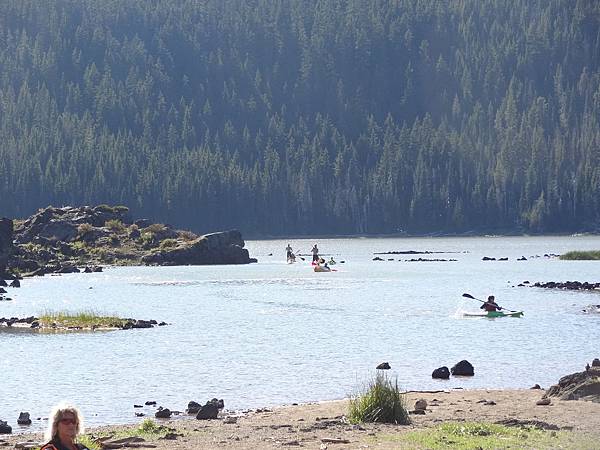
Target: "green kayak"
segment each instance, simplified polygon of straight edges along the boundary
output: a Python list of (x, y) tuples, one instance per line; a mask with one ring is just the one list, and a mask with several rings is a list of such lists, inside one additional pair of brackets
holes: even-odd
[(502, 318), (500, 317), (521, 317), (524, 313), (521, 311), (508, 311), (504, 312), (500, 311), (490, 311), (488, 312), (466, 313), (464, 313), (464, 316), (473, 317)]

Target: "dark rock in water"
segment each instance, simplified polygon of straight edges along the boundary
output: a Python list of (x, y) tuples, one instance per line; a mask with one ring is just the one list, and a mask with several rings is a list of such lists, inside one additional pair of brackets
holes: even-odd
[(474, 376), (474, 367), (467, 360), (463, 360), (461, 361), (451, 368), (451, 371), (452, 375), (457, 376)]
[(518, 257), (517, 261), (527, 261), (527, 258), (524, 256), (523, 256), (519, 258)]
[(535, 385), (530, 388), (530, 389), (535, 390), (541, 389), (541, 386), (539, 384), (535, 384)]
[(10, 284), (10, 288), (11, 287), (19, 288), (20, 286), (20, 281), (18, 279), (14, 279)]
[(495, 261), (496, 259), (496, 258), (484, 256), (482, 259), (482, 261)]
[(190, 401), (186, 410), (187, 413), (190, 414), (197, 414), (201, 408), (202, 405), (194, 401)]
[(145, 264), (174, 265), (197, 265), (220, 264), (244, 264), (256, 262), (256, 259), (249, 257), (248, 250), (243, 248), (245, 244), (240, 233), (237, 229), (223, 232), (208, 234), (182, 245), (172, 248), (159, 250), (144, 256), (142, 260)]
[(201, 420), (206, 420), (217, 419), (219, 409), (216, 403), (208, 402), (203, 406), (201, 407), (196, 416), (196, 419)]
[(155, 416), (157, 418), (170, 418), (172, 413), (171, 413), (170, 409), (161, 407), (156, 411)]
[(381, 370), (387, 370), (391, 369), (391, 367), (388, 362), (382, 362), (384, 363), (380, 363), (376, 368), (376, 369)]
[(532, 287), (537, 287), (553, 289), (578, 290), (589, 290), (600, 289), (600, 282), (593, 283), (576, 281), (556, 282), (546, 282), (545, 283), (539, 282), (534, 283)]
[(432, 374), (432, 378), (441, 379), (449, 379), (450, 375), (450, 371), (449, 370), (446, 366), (442, 366), (442, 367), (435, 369)]
[(592, 362), (591, 366), (594, 367), (600, 367), (600, 359), (596, 358), (592, 361)]
[(383, 259), (379, 257), (375, 257), (371, 260), (376, 261), (383, 261)]
[(17, 418), (17, 423), (20, 425), (30, 425), (32, 422), (30, 418), (30, 414), (27, 412), (21, 412), (18, 419)]
[(155, 401), (146, 401), (145, 404), (147, 406), (155, 406), (157, 402)]
[(6, 421), (4, 421), (0, 420), (0, 434), (11, 434), (12, 432), (12, 427), (8, 425)]

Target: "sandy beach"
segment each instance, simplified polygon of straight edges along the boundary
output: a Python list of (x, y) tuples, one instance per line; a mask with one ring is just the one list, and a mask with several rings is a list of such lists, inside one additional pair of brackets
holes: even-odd
[[(310, 449), (346, 449), (369, 448), (386, 449), (407, 448), (397, 442), (398, 436), (411, 431), (426, 429), (451, 421), (472, 421), (492, 423), (510, 420), (514, 424), (526, 422), (538, 424), (542, 429), (568, 431), (580, 444), (569, 448), (594, 448), (580, 442), (600, 442), (600, 403), (585, 401), (565, 401), (553, 399), (549, 405), (540, 406), (535, 403), (541, 399), (545, 390), (462, 390), (427, 392), (410, 392), (406, 394), (407, 406), (410, 411), (417, 399), (426, 399), (428, 406), (424, 415), (411, 415), (412, 424), (404, 426), (376, 424), (350, 425), (345, 419), (348, 404), (346, 400), (280, 407), (267, 410), (260, 410), (237, 416), (224, 412), (218, 420), (202, 421), (194, 419), (155, 420), (159, 423), (172, 429), (170, 439), (161, 439), (144, 436), (144, 440), (126, 443), (127, 448), (153, 448), (161, 450), (206, 449), (220, 448), (229, 449), (252, 449), (300, 447)], [(0, 446), (13, 449), (19, 442), (41, 442), (42, 434), (28, 434), (0, 436)], [(134, 430), (138, 425), (108, 426), (85, 430), (89, 434), (98, 435), (115, 434), (127, 429)]]

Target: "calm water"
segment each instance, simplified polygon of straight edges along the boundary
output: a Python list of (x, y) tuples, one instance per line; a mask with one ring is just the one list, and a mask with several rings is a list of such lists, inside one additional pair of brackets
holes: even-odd
[[(52, 405), (65, 398), (81, 407), (88, 424), (136, 422), (133, 405), (153, 400), (170, 409), (184, 410), (189, 400), (203, 402), (213, 397), (224, 398), (227, 410), (346, 397), (370, 376), (379, 362), (388, 361), (404, 389), (483, 388), (526, 388), (536, 383), (546, 387), (563, 375), (582, 369), (587, 361), (600, 356), (600, 316), (581, 314), (582, 306), (600, 303), (600, 293), (565, 292), (515, 286), (521, 281), (600, 281), (600, 262), (572, 262), (542, 257), (546, 253), (600, 249), (600, 237), (578, 237), (333, 239), (317, 241), (322, 252), (347, 263), (336, 265), (337, 273), (313, 273), (308, 261), (285, 265), (285, 240), (249, 241), (247, 247), (260, 263), (246, 266), (108, 268), (103, 273), (54, 276), (24, 280), (22, 288), (9, 290), (14, 302), (0, 302), (0, 317), (37, 315), (45, 311), (72, 311), (91, 310), (110, 315), (165, 321), (172, 325), (153, 329), (90, 333), (52, 334), (0, 331), (0, 419), (7, 420), (16, 432), (22, 430), (15, 424), (19, 411), (29, 411), (33, 418), (46, 417)], [(463, 318), (460, 311), (477, 311), (480, 303), (460, 297), (464, 291), (481, 298), (493, 293), (502, 307), (526, 311), (522, 319)], [(469, 379), (431, 380), (432, 369), (445, 365), (449, 367), (466, 358), (474, 365), (476, 376)], [(430, 255), (381, 255), (394, 261), (374, 262), (374, 252), (410, 250), (448, 252)], [(292, 240), (293, 247), (307, 254), (314, 241)], [(404, 262), (417, 257), (454, 259), (458, 262)], [(482, 262), (482, 256), (511, 258), (508, 262)], [(43, 422), (34, 420), (33, 429), (44, 426)], [(515, 261), (525, 255), (529, 261)]]

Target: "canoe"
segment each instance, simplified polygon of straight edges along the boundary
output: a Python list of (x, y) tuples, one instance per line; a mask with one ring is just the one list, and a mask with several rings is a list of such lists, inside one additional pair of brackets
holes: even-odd
[(521, 317), (524, 313), (521, 311), (491, 311), (487, 312), (463, 313), (464, 316), (469, 317), (484, 317), (490, 318), (513, 317)]

